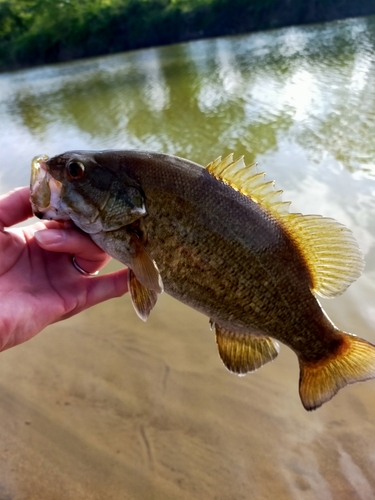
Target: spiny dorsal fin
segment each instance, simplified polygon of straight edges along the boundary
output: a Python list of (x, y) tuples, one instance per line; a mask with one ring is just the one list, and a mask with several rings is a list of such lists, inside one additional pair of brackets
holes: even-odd
[(265, 182), (265, 173), (258, 173), (256, 163), (246, 166), (243, 156), (233, 162), (233, 154), (229, 154), (223, 161), (219, 156), (215, 161), (208, 164), (206, 168), (212, 175), (253, 200), (260, 205), (277, 218), (288, 212), (290, 202), (282, 202), (281, 196), (283, 191), (275, 191), (275, 181)]
[(232, 332), (216, 324), (215, 323), (216, 340), (220, 357), (229, 371), (241, 375), (254, 371), (277, 357), (279, 350), (278, 342), (269, 337), (260, 337), (249, 333), (243, 334)]
[(243, 156), (234, 162), (232, 153), (223, 160), (219, 157), (205, 168), (215, 177), (246, 196), (266, 210), (272, 217), (281, 223), (300, 251), (308, 267), (312, 280), (312, 290), (323, 297), (333, 297), (345, 291), (347, 287), (361, 275), (364, 265), (363, 256), (351, 231), (341, 224), (332, 219), (314, 215), (290, 214), (289, 209), (290, 202), (283, 202), (281, 198), (282, 191), (276, 190), (274, 182), (266, 182), (264, 173), (257, 173), (256, 163), (246, 167)]

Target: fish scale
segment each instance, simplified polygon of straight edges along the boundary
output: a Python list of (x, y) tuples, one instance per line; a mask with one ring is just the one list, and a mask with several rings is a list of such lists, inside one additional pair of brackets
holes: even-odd
[(232, 154), (223, 160), (219, 157), (205, 168), (182, 158), (144, 151), (71, 151), (49, 159), (44, 156), (35, 158), (32, 163), (31, 200), (34, 212), (41, 218), (70, 219), (108, 253), (129, 267), (129, 291), (135, 310), (141, 319), (146, 320), (162, 290), (206, 315), (215, 331), (219, 354), (226, 367), (234, 373), (243, 374), (253, 371), (275, 358), (280, 350), (277, 340), (291, 348), (298, 356), (300, 367), (299, 393), (306, 410), (315, 409), (330, 399), (345, 385), (375, 377), (375, 347), (367, 341), (337, 329), (323, 311), (315, 296), (333, 297), (343, 292), (363, 271), (363, 257), (350, 230), (332, 219), (314, 215), (289, 213), (289, 202), (282, 201), (281, 192), (258, 171), (256, 165), (246, 166), (242, 157), (234, 162)]

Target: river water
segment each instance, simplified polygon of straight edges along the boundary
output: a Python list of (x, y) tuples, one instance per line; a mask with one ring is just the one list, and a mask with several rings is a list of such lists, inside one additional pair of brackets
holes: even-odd
[[(375, 381), (348, 387), (315, 413), (305, 413), (298, 398), (298, 363), (295, 355), (285, 346), (275, 362), (241, 379), (225, 371), (216, 352), (215, 342), (206, 318), (164, 295), (146, 325), (136, 318), (128, 297), (112, 300), (47, 329), (30, 342), (1, 354), (0, 373), (0, 499), (5, 500), (113, 499), (117, 500), (248, 499), (366, 500), (375, 498)], [(51, 155), (74, 149), (140, 148), (179, 155), (202, 164), (233, 151), (259, 166), (292, 203), (292, 210), (334, 217), (352, 229), (366, 258), (365, 274), (342, 296), (322, 304), (338, 327), (375, 342), (375, 57), (375, 18), (363, 18), (305, 27), (297, 27), (243, 36), (206, 40), (0, 75), (0, 148), (1, 152), (0, 193), (28, 183), (31, 157), (41, 153)]]

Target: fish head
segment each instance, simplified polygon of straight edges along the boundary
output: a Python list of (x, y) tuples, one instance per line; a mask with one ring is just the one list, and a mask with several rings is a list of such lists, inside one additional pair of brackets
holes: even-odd
[(94, 152), (84, 151), (66, 153), (49, 158), (45, 155), (35, 157), (32, 161), (30, 189), (31, 193), (30, 200), (34, 214), (41, 219), (58, 220), (71, 220), (84, 231), (91, 234), (116, 230), (133, 222), (137, 219), (146, 215), (145, 198), (139, 185), (118, 168), (110, 168), (108, 164), (103, 164), (98, 161)]

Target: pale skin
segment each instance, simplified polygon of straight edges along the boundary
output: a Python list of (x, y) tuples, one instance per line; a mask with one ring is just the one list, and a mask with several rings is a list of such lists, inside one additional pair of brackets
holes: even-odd
[(68, 224), (54, 221), (39, 221), (29, 226), (13, 228), (12, 226), (33, 217), (29, 200), (30, 193), (29, 187), (17, 189), (0, 197), (0, 351), (13, 347), (30, 339), (50, 324), (65, 319), (105, 300), (122, 295), (127, 292), (127, 269), (95, 277), (83, 276), (72, 264), (73, 254), (78, 265), (87, 272), (92, 273), (104, 267), (110, 259), (86, 234)]

